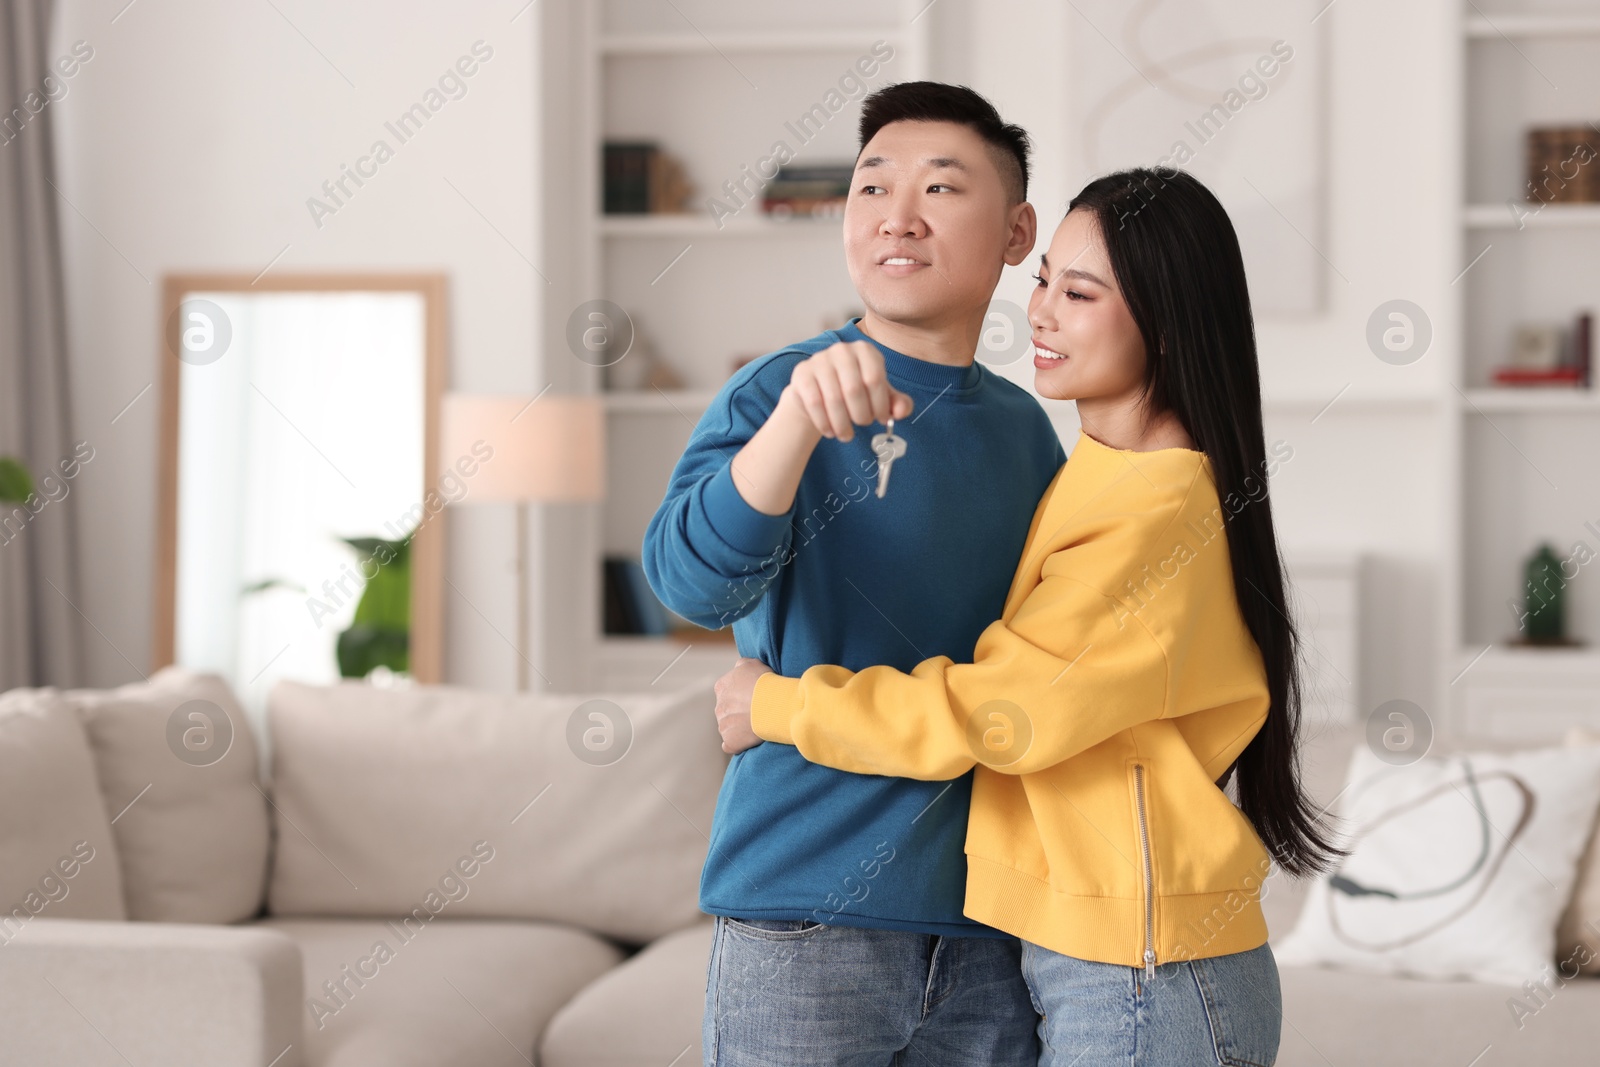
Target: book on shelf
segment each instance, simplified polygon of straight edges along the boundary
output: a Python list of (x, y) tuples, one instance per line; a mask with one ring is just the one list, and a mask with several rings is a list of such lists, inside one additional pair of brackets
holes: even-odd
[(794, 167), (782, 166), (763, 189), (762, 210), (767, 214), (778, 217), (804, 217), (837, 215), (841, 213), (849, 192), (854, 170), (853, 164), (842, 163)]
[(604, 608), (603, 631), (609, 635), (667, 635), (673, 628), (669, 613), (650, 588), (640, 562), (626, 557), (607, 556), (603, 561), (603, 602)]
[(603, 559), (603, 631), (608, 636), (651, 636), (691, 644), (732, 644), (734, 640), (731, 628), (709, 630), (690, 622), (665, 608), (649, 586), (640, 562), (631, 558), (613, 556)]
[(1585, 311), (1577, 317), (1573, 332), (1573, 338), (1570, 350), (1570, 363), (1579, 370), (1581, 387), (1591, 388), (1592, 348), (1592, 313)]
[(603, 210), (607, 214), (681, 213), (693, 190), (681, 164), (654, 142), (619, 142), (604, 143), (602, 168)]
[(1570, 329), (1548, 324), (1524, 325), (1517, 329), (1511, 362), (1491, 369), (1491, 378), (1494, 385), (1516, 387), (1552, 387), (1589, 388), (1591, 384), (1592, 349), (1592, 315), (1586, 311), (1577, 315)]
[(779, 219), (796, 218), (821, 218), (842, 216), (846, 202), (842, 197), (818, 197), (814, 198), (789, 198), (778, 200), (763, 200), (763, 211), (770, 217)]
[(1530, 128), (1526, 134), (1526, 161), (1527, 183), (1524, 193), (1525, 201), (1543, 203), (1585, 203), (1600, 202), (1600, 128), (1595, 123), (1569, 126)]
[(607, 142), (603, 149), (603, 205), (606, 214), (625, 214), (644, 213), (648, 211), (649, 160), (658, 147), (652, 143)]
[(1498, 385), (1525, 386), (1572, 386), (1577, 387), (1582, 385), (1582, 377), (1580, 369), (1575, 367), (1561, 367), (1542, 370), (1509, 366), (1496, 368), (1493, 372), (1493, 381)]

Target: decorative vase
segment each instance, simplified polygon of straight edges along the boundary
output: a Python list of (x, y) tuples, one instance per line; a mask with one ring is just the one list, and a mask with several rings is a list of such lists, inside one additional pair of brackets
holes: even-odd
[(1545, 542), (1525, 564), (1525, 600), (1524, 605), (1526, 640), (1533, 644), (1565, 644), (1564, 622), (1565, 582), (1561, 573), (1561, 562), (1549, 544)]

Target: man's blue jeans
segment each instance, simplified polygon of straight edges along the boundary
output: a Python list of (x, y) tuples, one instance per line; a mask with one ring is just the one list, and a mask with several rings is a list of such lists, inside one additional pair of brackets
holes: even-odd
[(1021, 974), (1021, 942), (1011, 938), (959, 937), (820, 924), (811, 920), (742, 920), (717, 917), (709, 965), (703, 1043), (706, 1067), (1035, 1067), (1038, 1060), (1037, 1016)]

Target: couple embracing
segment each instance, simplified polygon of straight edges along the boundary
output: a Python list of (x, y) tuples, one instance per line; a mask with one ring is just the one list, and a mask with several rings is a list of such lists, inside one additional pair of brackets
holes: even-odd
[[(1036, 397), (974, 361), (1001, 268), (1029, 260), (1040, 234), (1027, 194), (1029, 138), (969, 88), (913, 81), (868, 96), (843, 227), (845, 257), (865, 313), (845, 326), (779, 350), (739, 370), (701, 418), (645, 537), (645, 573), (667, 607), (708, 628), (732, 624), (742, 659), (718, 683), (717, 722), (731, 761), (718, 797), (699, 901), (716, 918), (702, 1039), (707, 1066), (1272, 1064), (1279, 1044), (1282, 997), (1258, 897), (1272, 863), (1297, 876), (1325, 869), (1338, 855), (1297, 782), (1297, 651), (1265, 481), (1281, 456), (1265, 449), (1252, 314), (1237, 236), (1216, 197), (1181, 170), (1130, 170), (1095, 179), (1074, 198), (1041, 256), (1028, 306), (1038, 397), (1076, 401), (1081, 427), (1069, 458)], [(873, 449), (875, 431), (891, 422), (900, 447)]]

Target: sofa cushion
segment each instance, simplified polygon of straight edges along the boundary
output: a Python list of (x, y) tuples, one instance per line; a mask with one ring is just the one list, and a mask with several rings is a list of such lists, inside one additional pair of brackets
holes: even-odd
[[(539, 1062), (543, 1067), (656, 1067), (672, 1063), (690, 1065), (703, 1063), (701, 1031), (714, 923), (707, 920), (656, 941), (584, 989), (551, 1020), (541, 1044)], [(618, 1020), (627, 1020), (626, 1027), (618, 1027)]]
[(0, 948), (34, 917), (117, 920), (127, 917), (113, 834), (96, 780), (94, 763), (85, 734), (71, 705), (54, 689), (15, 689), (0, 695)]
[(438, 900), (452, 897), (440, 880), (480, 842), (493, 853), (450, 906), (449, 917), (517, 918), (567, 923), (637, 944), (698, 921), (698, 883), (710, 820), (726, 762), (716, 728), (709, 679), (678, 691), (571, 696), (498, 694), (451, 687), (380, 689), (357, 681), (322, 687), (280, 681), (269, 695), (277, 849), (269, 891), (269, 911), (276, 915), (381, 916), (410, 913), (430, 892)]
[(539, 1035), (562, 1004), (623, 959), (619, 948), (580, 930), (538, 923), (440, 919), (407, 927), (395, 920), (268, 919), (259, 924), (288, 934), (299, 945), (304, 962), (304, 1067), (437, 1067), (444, 1064), (470, 1064), (474, 1067), (523, 1067), (532, 1062)]
[(259, 788), (257, 749), (245, 715), (226, 682), (218, 676), (168, 666), (146, 681), (108, 690), (70, 690), (63, 694), (77, 709), (89, 739), (106, 808), (117, 844), (128, 917), (140, 921), (230, 923), (256, 916), (263, 902), (269, 847), (269, 823), (264, 792)]
[(1464, 981), (1424, 981), (1402, 977), (1287, 964), (1280, 967), (1284, 1024), (1276, 1067), (1327, 1067), (1331, 1064), (1370, 1067), (1416, 1067), (1423, 1064), (1463, 1067), (1506, 1067), (1531, 1064), (1566, 1064), (1580, 1061), (1594, 1045), (1595, 1019), (1600, 1016), (1600, 983), (1586, 976), (1564, 982), (1553, 974), (1533, 979), (1545, 988), (1521, 989)]

